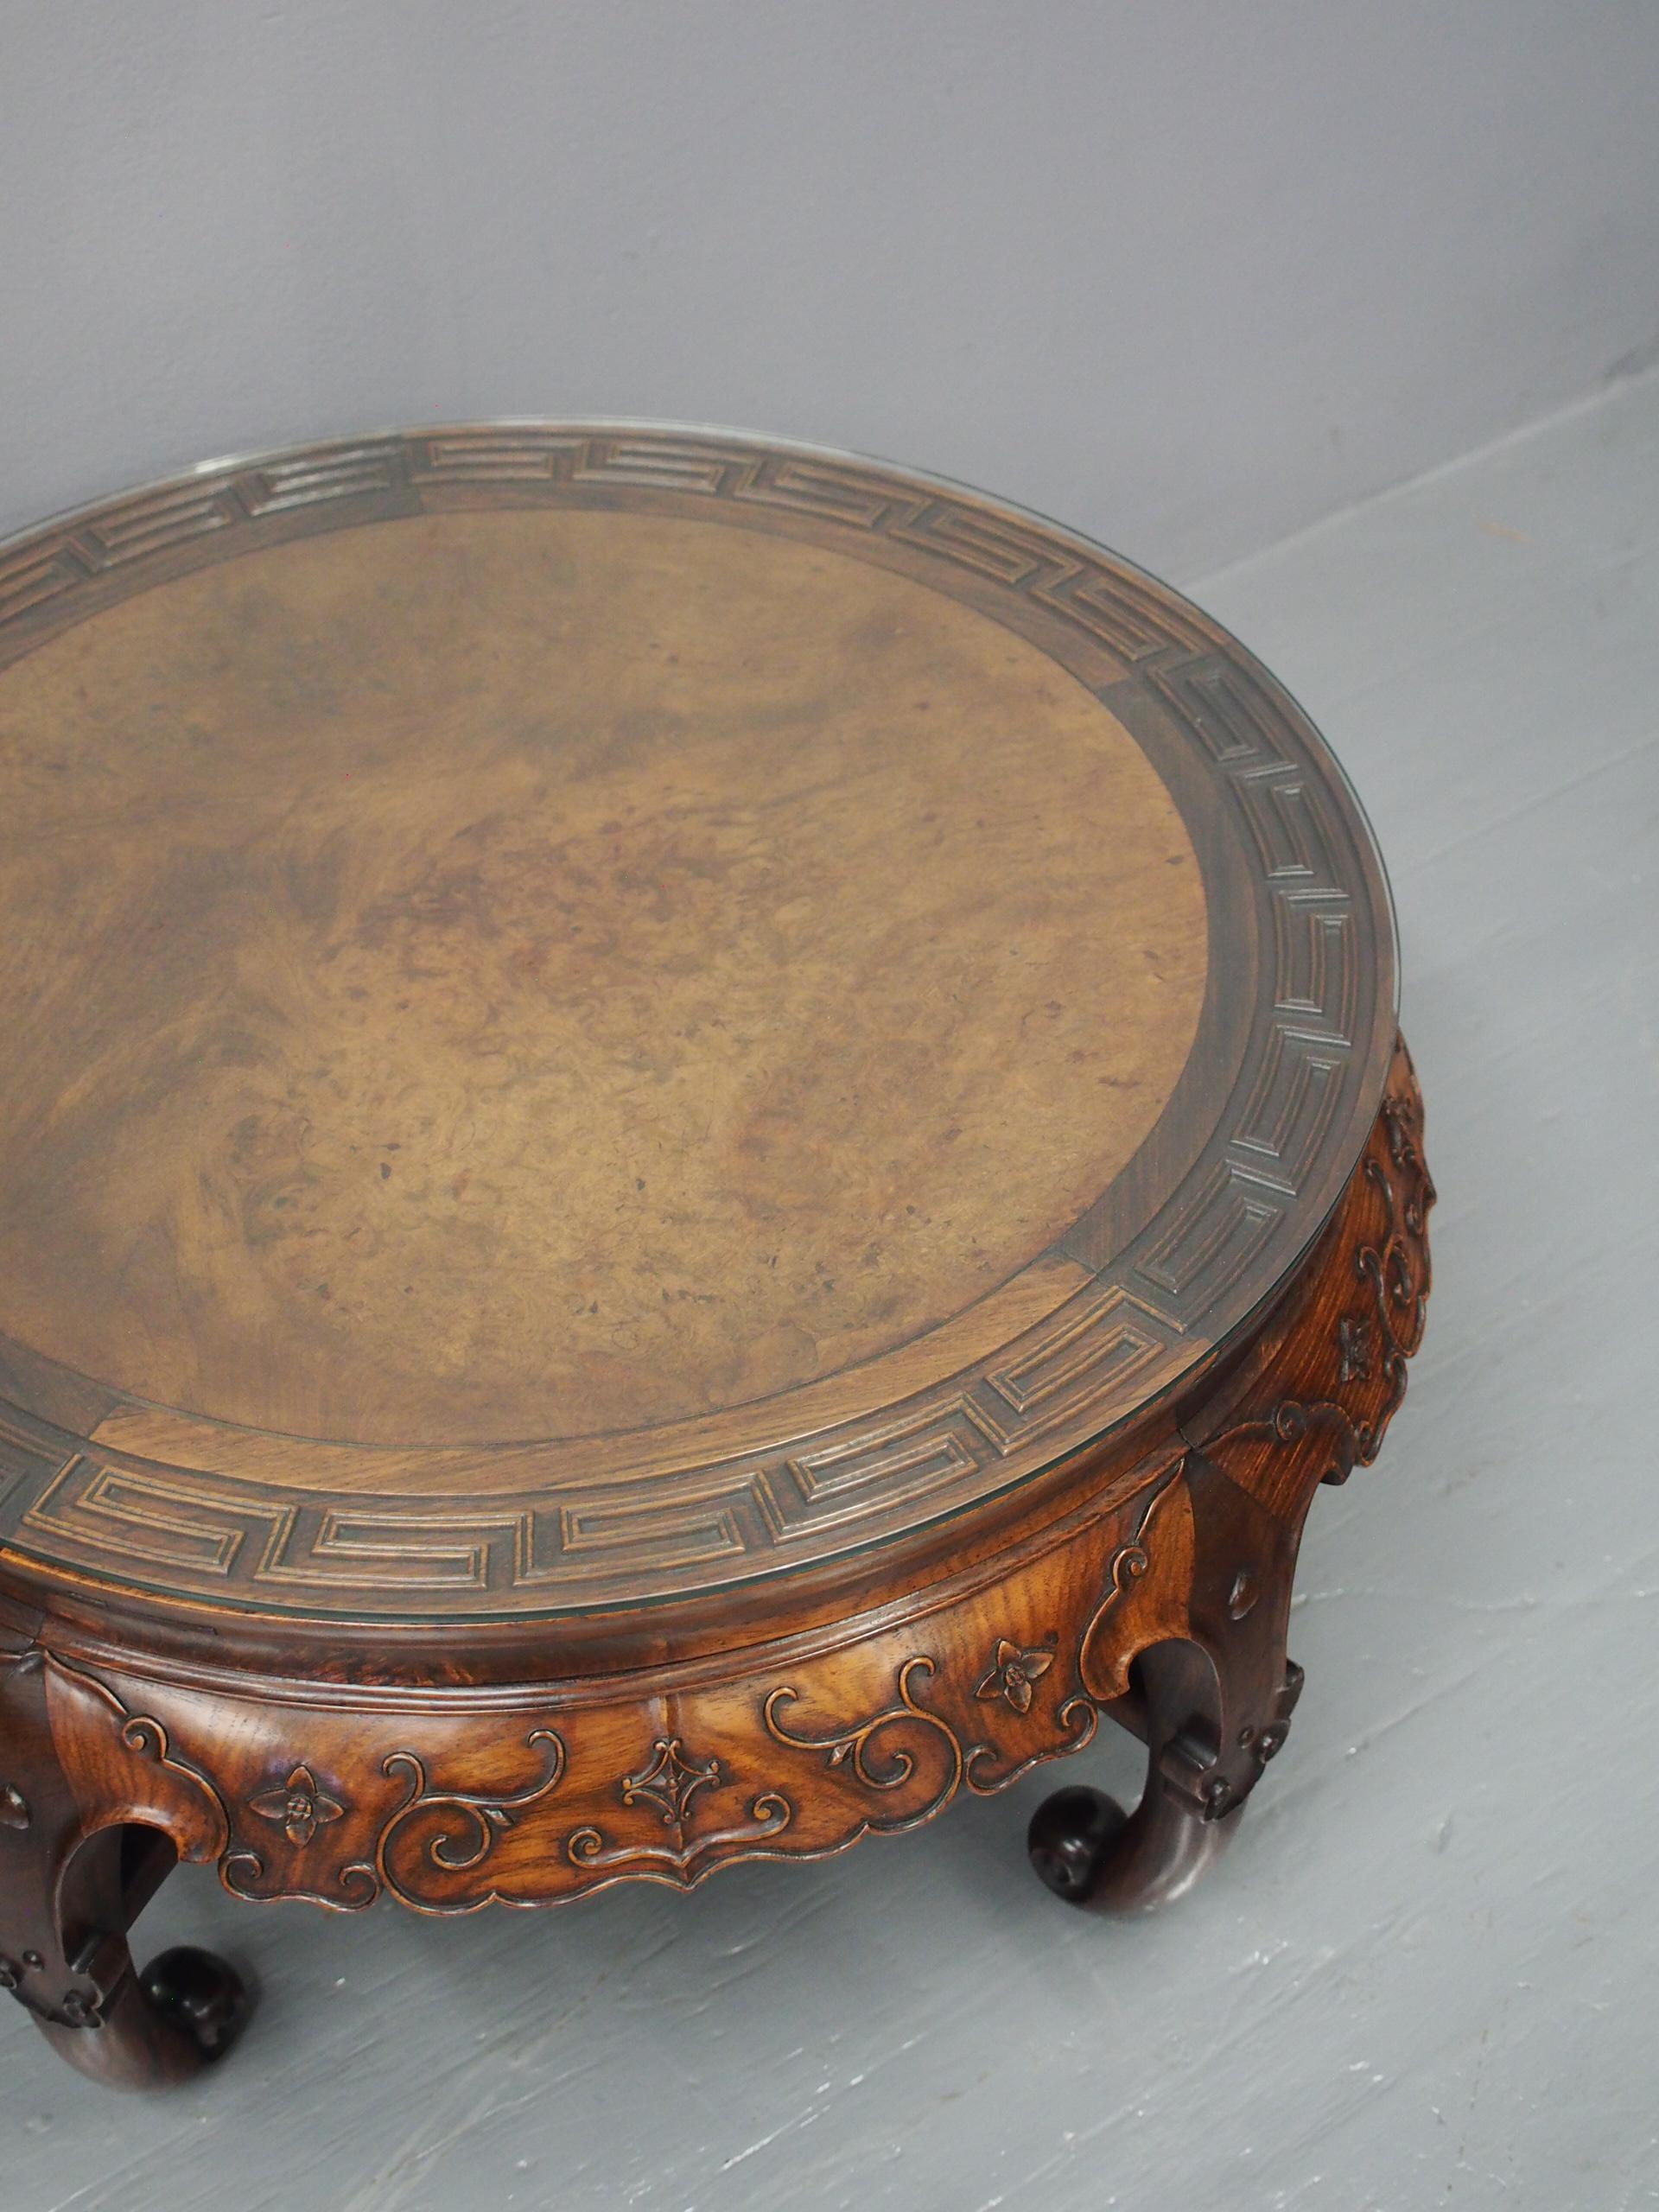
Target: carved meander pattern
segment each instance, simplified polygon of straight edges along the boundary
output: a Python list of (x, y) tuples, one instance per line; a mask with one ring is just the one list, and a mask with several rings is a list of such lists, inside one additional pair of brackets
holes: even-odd
[(1342, 1211), (1349, 1243), (1346, 1262), (1321, 1277), (1321, 1293), (1299, 1326), (1282, 1319), (1262, 1332), (1235, 1381), (1209, 1411), (1185, 1423), (1187, 1438), (1274, 1506), (1296, 1493), (1312, 1465), (1325, 1482), (1341, 1483), (1356, 1465), (1371, 1465), (1407, 1387), (1407, 1363), (1421, 1344), (1432, 1277), (1426, 1220), (1437, 1195), (1422, 1153), (1422, 1103), (1404, 1044), (1399, 1046), (1378, 1121)]
[(629, 498), (743, 527), (778, 522), (1007, 609), (1126, 719), (1187, 732), (1191, 757), (1213, 784), (1249, 880), (1264, 947), (1253, 1039), (1214, 1136), (1188, 1183), (1129, 1244), (1010, 1352), (925, 1393), (901, 1437), (889, 1419), (852, 1418), (796, 1450), (692, 1462), (667, 1472), (625, 1514), (518, 1493), (405, 1509), (284, 1486), (105, 1451), (0, 1406), (0, 1535), (19, 1560), (234, 1606), (368, 1618), (579, 1610), (629, 1592), (647, 1565), (677, 1587), (702, 1586), (760, 1563), (836, 1551), (915, 1493), (920, 1468), (938, 1511), (960, 1508), (1041, 1459), (1055, 1437), (1098, 1433), (1171, 1381), (1256, 1270), (1293, 1253), (1297, 1225), (1363, 1090), (1377, 954), (1364, 940), (1367, 910), (1387, 937), (1367, 862), (1320, 792), (1327, 770), (1316, 735), (1261, 670), (1192, 608), (1095, 550), (982, 502), (864, 464), (698, 436), (524, 425), (372, 440), (211, 471), (36, 533), (0, 553), (0, 660), (150, 581), (282, 536), (407, 515), (474, 499), (601, 504)]
[[(1421, 1334), (1429, 1276), (1425, 1217), (1432, 1202), (1414, 1084), (1402, 1052), (1366, 1157), (1302, 1284), (1154, 1480), (1113, 1512), (1091, 1519), (1086, 1508), (977, 1588), (800, 1661), (629, 1691), (623, 1682), (552, 1695), (534, 1710), (517, 1694), (490, 1707), (433, 1692), (398, 1712), (353, 1710), (345, 1694), (293, 1703), (146, 1681), (34, 1648), (0, 1666), (0, 1714), (15, 1677), (44, 1675), (53, 1740), (86, 1830), (133, 1820), (163, 1830), (185, 1858), (217, 1862), (226, 1887), (247, 1898), (302, 1897), (352, 1910), (388, 1894), (423, 1911), (470, 1911), (493, 1901), (545, 1903), (626, 1877), (690, 1886), (719, 1863), (756, 1854), (816, 1856), (929, 1820), (961, 1791), (994, 1792), (1041, 1760), (1088, 1743), (1103, 1709), (1123, 1708), (1136, 1654), (1173, 1637), (1217, 1643), (1216, 1622), (1280, 1619), (1278, 1656), (1259, 1709), (1211, 1756), (1171, 1745), (1165, 1764), (1206, 1819), (1231, 1810), (1282, 1742), (1300, 1676), (1282, 1660), (1282, 1626), (1296, 1532), (1317, 1486), (1375, 1457)], [(1217, 1556), (1211, 1503), (1220, 1484), (1232, 1525), (1261, 1532), (1255, 1548)], [(0, 1777), (0, 1831), (26, 1832), (30, 1794), (23, 1775)], [(32, 1970), (8, 1953), (0, 1963), (27, 2003)]]

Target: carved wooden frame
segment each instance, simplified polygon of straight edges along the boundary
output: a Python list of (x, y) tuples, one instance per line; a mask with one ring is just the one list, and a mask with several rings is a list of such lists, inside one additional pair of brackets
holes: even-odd
[(690, 1887), (719, 1865), (756, 1856), (817, 1857), (928, 1821), (962, 1792), (995, 1792), (1040, 1761), (1087, 1745), (1103, 1712), (1147, 1739), (1149, 1777), (1141, 1808), (1128, 1823), (1090, 1792), (1061, 1791), (1033, 1825), (1033, 1855), (1052, 1885), (1076, 1900), (1140, 1906), (1179, 1891), (1219, 1847), (1286, 1729), (1300, 1681), (1284, 1649), (1297, 1542), (1313, 1492), (1376, 1457), (1421, 1334), (1429, 1277), (1421, 1099), (1401, 1046), (1376, 1125), (1338, 1209), (1274, 1306), (1179, 1406), (1151, 1414), (1129, 1448), (1081, 1457), (1057, 1517), (979, 1531), (964, 1521), (947, 1571), (881, 1592), (868, 1611), (652, 1666), (534, 1681), (401, 1684), (258, 1673), (124, 1648), (89, 1617), (0, 1607), (0, 1978), (82, 2070), (133, 2086), (182, 2078), (226, 2044), (242, 2010), (233, 1978), (200, 1955), (172, 1954), (139, 1978), (126, 1946), (128, 1923), (175, 1858), (213, 1864), (233, 1894), (359, 1910), (385, 1894), (424, 1912), (548, 1904), (627, 1878)]
[[(933, 1528), (1005, 1499), (1059, 1454), (1138, 1418), (1149, 1399), (1192, 1389), (1199, 1367), (1292, 1268), (1307, 1224), (1334, 1205), (1370, 1117), (1392, 1042), (1393, 936), (1380, 861), (1320, 736), (1266, 670), (1204, 613), (1109, 552), (1033, 516), (938, 480), (840, 454), (664, 426), (518, 423), (430, 429), (216, 464), (35, 529), (0, 547), (0, 667), (106, 606), (194, 569), (307, 535), (476, 505), (624, 507), (800, 538), (923, 581), (1033, 640), (1113, 711), (1157, 766), (1205, 858), (1212, 928), (1262, 948), (1248, 1004), (1221, 988), (1217, 962), (1205, 1016), (1228, 1040), (1190, 1058), (1192, 1082), (1226, 1090), (1185, 1173), (1127, 1240), (1102, 1249), (1092, 1208), (1054, 1248), (1090, 1275), (1021, 1335), (967, 1367), (952, 1357), (896, 1411), (872, 1361), (869, 1405), (825, 1421), (802, 1400), (798, 1430), (734, 1444), (718, 1423), (680, 1422), (656, 1433), (647, 1480), (587, 1473), (568, 1439), (544, 1438), (480, 1456), (458, 1498), (434, 1491), (410, 1503), (341, 1495), (327, 1441), (286, 1438), (292, 1465), (278, 1485), (243, 1467), (233, 1433), (203, 1419), (178, 1464), (90, 1437), (52, 1412), (59, 1387), (79, 1403), (87, 1379), (53, 1373), (42, 1402), (0, 1404), (0, 1530), (10, 1573), (152, 1594), (212, 1612), (424, 1631), (440, 1613), (462, 1628), (563, 1618), (573, 1636), (609, 1605), (704, 1599), (721, 1614), (775, 1574), (852, 1574), (860, 1548), (929, 1541)], [(296, 1479), (300, 1457), (315, 1454), (313, 1481)]]

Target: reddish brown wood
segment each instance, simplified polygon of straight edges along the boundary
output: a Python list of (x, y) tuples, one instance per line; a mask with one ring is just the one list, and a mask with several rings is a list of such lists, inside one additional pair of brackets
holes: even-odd
[(1374, 1134), (1344, 1202), (1303, 1281), (1217, 1391), (1182, 1422), (1192, 1445), (1182, 1473), (1194, 1521), (1185, 1624), (1136, 1656), (1131, 1723), (1148, 1741), (1147, 1783), (1132, 1816), (1096, 1791), (1071, 1788), (1047, 1801), (1033, 1821), (1028, 1848), (1039, 1874), (1064, 1898), (1103, 1910), (1146, 1909), (1179, 1897), (1221, 1850), (1263, 1764), (1282, 1747), (1303, 1680), (1285, 1644), (1301, 1523), (1320, 1482), (1344, 1482), (1354, 1465), (1373, 1460), (1405, 1389), (1406, 1362), (1421, 1342), (1430, 1280), (1426, 1217), (1435, 1196), (1421, 1154), (1421, 1099), (1402, 1046)]
[[(187, 1948), (169, 1949), (140, 1974), (128, 1948), (127, 1930), (176, 1861), (175, 1838), (162, 1827), (128, 1825), (110, 1801), (92, 1807), (57, 1756), (49, 1691), (56, 1662), (39, 1643), (0, 1647), (0, 1755), (6, 1769), (0, 1827), (0, 1982), (29, 2011), (48, 2042), (69, 2063), (105, 2086), (132, 2089), (181, 2085), (229, 2049), (246, 2017), (246, 1992), (235, 1971), (210, 1954)], [(121, 1732), (114, 1776), (118, 1800), (124, 1756), (165, 1760), (164, 1741), (143, 1729)], [(127, 1819), (138, 1821), (153, 1792), (129, 1791)], [(107, 1695), (91, 1688), (94, 1700), (114, 1717)]]
[[(1387, 893), (1365, 827), (1316, 734), (1248, 656), (1195, 608), (1084, 543), (976, 497), (864, 463), (698, 435), (582, 429), (442, 431), (222, 468), (0, 548), (0, 945), (42, 1018), (0, 1077), (0, 1227), (14, 1255), (0, 1353), (0, 1975), (84, 2071), (130, 2084), (183, 2079), (230, 2043), (246, 2005), (232, 1974), (195, 1954), (134, 1971), (128, 1928), (176, 1859), (211, 1864), (235, 1895), (448, 1913), (556, 1902), (625, 1878), (688, 1887), (736, 1859), (819, 1855), (915, 1825), (1090, 1741), (1103, 1713), (1147, 1740), (1149, 1782), (1133, 1815), (1065, 1790), (1034, 1825), (1039, 1871), (1075, 1900), (1138, 1908), (1181, 1893), (1219, 1849), (1287, 1726), (1300, 1678), (1284, 1649), (1297, 1540), (1313, 1492), (1376, 1452), (1421, 1331), (1427, 1274), (1420, 1099), (1394, 1027)], [(129, 830), (84, 881), (88, 821), (115, 793)], [(590, 719), (542, 727), (556, 675)], [(567, 622), (563, 663), (542, 669), (543, 620)], [(130, 748), (134, 700), (156, 709), (148, 753)]]
[(815, 1855), (931, 1819), (962, 1791), (994, 1792), (1037, 1762), (1087, 1744), (1103, 1710), (1148, 1741), (1148, 1784), (1140, 1809), (1126, 1821), (1090, 1790), (1062, 1790), (1033, 1823), (1033, 1859), (1062, 1896), (1109, 1908), (1145, 1907), (1180, 1895), (1220, 1850), (1266, 1764), (1282, 1745), (1301, 1677), (1284, 1650), (1296, 1541), (1317, 1487), (1376, 1455), (1421, 1331), (1428, 1273), (1420, 1102), (1402, 1051), (1374, 1135), (1343, 1205), (1287, 1299), (1237, 1366), (1182, 1418), (1173, 1450), (1154, 1453), (1120, 1503), (1093, 1497), (972, 1572), (910, 1592), (825, 1636), (785, 1637), (711, 1663), (548, 1689), (365, 1696), (278, 1682), (167, 1679), (54, 1633), (53, 1647), (14, 1645), (0, 1682), (7, 1728), (3, 1970), (64, 2053), (103, 2080), (168, 2082), (194, 2070), (238, 2019), (234, 1988), (206, 1972), (206, 2024), (194, 2039), (156, 2005), (156, 1973), (140, 1982), (125, 1949), (122, 1842), (137, 1822), (181, 1858), (212, 1860), (233, 1893), (361, 1908), (386, 1893), (427, 1912), (469, 1911), (493, 1899), (543, 1904), (629, 1875), (688, 1887), (720, 1863), (753, 1855)]
[(14, 1475), (0, 1501), (7, 1586), (64, 1603), (293, 1667), (427, 1667), (437, 1621), (448, 1664), (512, 1681), (558, 1649), (556, 1670), (772, 1629), (780, 1577), (796, 1621), (938, 1565), (943, 1531), (1033, 1503), (1052, 1471), (1194, 1382), (1283, 1283), (1342, 1191), (1376, 1110), (1392, 1044), (1393, 935), (1376, 849), (1319, 737), (1250, 657), (1196, 607), (1087, 543), (974, 494), (845, 457), (683, 432), (530, 425), (434, 431), (225, 465), (67, 520), (0, 551), (0, 979), (31, 1044), (0, 1064), (0, 1437)]

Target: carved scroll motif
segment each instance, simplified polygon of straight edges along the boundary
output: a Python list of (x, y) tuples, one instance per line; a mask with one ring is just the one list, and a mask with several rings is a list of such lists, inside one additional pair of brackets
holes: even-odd
[[(1430, 1277), (1426, 1224), (1434, 1192), (1423, 1162), (1416, 1088), (1402, 1054), (1367, 1152), (1314, 1262), (1238, 1366), (1223, 1370), (1214, 1399), (1185, 1417), (1165, 1464), (1144, 1485), (1091, 1520), (1083, 1506), (988, 1579), (787, 1665), (734, 1659), (728, 1675), (552, 1690), (540, 1712), (517, 1702), (467, 1707), (454, 1690), (409, 1691), (404, 1717), (380, 1725), (338, 1684), (308, 1704), (260, 1692), (131, 1684), (34, 1648), (12, 1653), (8, 1674), (44, 1670), (53, 1741), (79, 1805), (92, 1824), (141, 1821), (165, 1831), (186, 1858), (215, 1859), (232, 1891), (359, 1909), (386, 1893), (424, 1911), (468, 1912), (494, 1899), (538, 1904), (630, 1876), (690, 1886), (719, 1863), (755, 1855), (817, 1855), (929, 1820), (961, 1792), (999, 1790), (1037, 1763), (1089, 1741), (1101, 1713), (1130, 1694), (1134, 1662), (1183, 1637), (1219, 1653), (1255, 1637), (1249, 1745), (1212, 1747), (1193, 1770), (1205, 1777), (1225, 1753), (1232, 1796), (1281, 1739), (1294, 1683), (1267, 1633), (1287, 1593), (1296, 1531), (1315, 1487), (1375, 1457), (1421, 1335)], [(0, 1837), (27, 1833), (35, 1789), (30, 1772), (0, 1760)]]

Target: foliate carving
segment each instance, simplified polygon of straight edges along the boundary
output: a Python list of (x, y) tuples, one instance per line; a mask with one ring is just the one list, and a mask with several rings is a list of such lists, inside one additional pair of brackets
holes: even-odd
[(1161, 1570), (1160, 1577), (1145, 1586), (1152, 1604), (1141, 1609), (1162, 1619), (1172, 1599), (1179, 1605), (1191, 1560), (1190, 1507), (1181, 1482), (1177, 1478), (1165, 1484), (1147, 1502), (1135, 1535), (1115, 1549), (1109, 1562), (1102, 1592), (1090, 1615), (1079, 1642), (1078, 1666), (1081, 1688), (1097, 1702), (1109, 1703), (1126, 1694), (1130, 1666), (1140, 1641), (1132, 1625), (1122, 1618), (1153, 1566), (1154, 1531), (1166, 1530), (1157, 1545)]
[[(373, 1863), (359, 1859), (337, 1864), (324, 1861), (323, 1854), (299, 1847), (304, 1854), (273, 1869), (264, 1852), (246, 1847), (227, 1852), (219, 1863), (220, 1881), (230, 1893), (253, 1902), (278, 1897), (311, 1902), (335, 1910), (359, 1910), (374, 1903), (383, 1890), (383, 1880)], [(307, 1878), (315, 1863), (315, 1879)]]
[(1109, 1611), (1126, 1596), (1133, 1584), (1147, 1573), (1152, 1560), (1143, 1541), (1138, 1537), (1122, 1545), (1114, 1553), (1109, 1567), (1105, 1593), (1090, 1624), (1092, 1630)]
[[(1426, 1220), (1437, 1196), (1421, 1151), (1422, 1105), (1409, 1059), (1402, 1045), (1361, 1173), (1381, 1207), (1377, 1230), (1360, 1243), (1355, 1262), (1356, 1274), (1371, 1292), (1371, 1310), (1355, 1322), (1380, 1349), (1380, 1366), (1389, 1387), (1385, 1402), (1369, 1416), (1361, 1458), (1373, 1459), (1389, 1420), (1404, 1394), (1407, 1361), (1421, 1344), (1432, 1275)], [(1372, 1381), (1370, 1371), (1355, 1369), (1344, 1381)]]
[(827, 1733), (792, 1730), (780, 1716), (799, 1701), (800, 1691), (789, 1684), (772, 1689), (763, 1704), (766, 1729), (776, 1742), (791, 1750), (822, 1754), (830, 1769), (844, 1767), (862, 1788), (879, 1796), (902, 1791), (918, 1770), (918, 1732), (942, 1758), (933, 1762), (942, 1769), (938, 1786), (920, 1805), (888, 1816), (872, 1816), (865, 1825), (873, 1829), (891, 1829), (914, 1825), (940, 1808), (955, 1793), (962, 1779), (964, 1753), (961, 1740), (950, 1722), (919, 1702), (916, 1687), (938, 1673), (938, 1662), (930, 1656), (915, 1653), (899, 1667), (892, 1700), (862, 1719)]
[(614, 1878), (615, 1872), (633, 1871), (681, 1886), (690, 1886), (720, 1858), (752, 1851), (759, 1843), (779, 1836), (794, 1820), (794, 1806), (779, 1792), (764, 1789), (753, 1797), (742, 1822), (721, 1821), (694, 1834), (691, 1824), (695, 1800), (699, 1790), (718, 1790), (727, 1777), (718, 1758), (699, 1763), (685, 1757), (679, 1737), (656, 1738), (650, 1760), (620, 1783), (618, 1794), (623, 1805), (649, 1804), (673, 1840), (615, 1841), (596, 1825), (583, 1825), (565, 1839), (564, 1857), (569, 1866), (595, 1877)]
[(668, 1835), (626, 1840), (591, 1822), (575, 1828), (564, 1840), (563, 1857), (568, 1866), (587, 1879), (611, 1879), (632, 1872), (688, 1888), (721, 1859), (747, 1854), (790, 1827), (796, 1814), (792, 1802), (774, 1789), (760, 1789), (751, 1798), (741, 1821), (709, 1809), (699, 1819), (698, 1792), (720, 1793), (729, 1777), (720, 1758), (687, 1758), (678, 1735), (655, 1738), (650, 1758), (617, 1785), (617, 1795), (624, 1807), (645, 1806)]
[(1310, 1478), (1340, 1484), (1356, 1465), (1371, 1465), (1406, 1389), (1408, 1360), (1421, 1342), (1432, 1275), (1426, 1222), (1436, 1194), (1422, 1154), (1422, 1103), (1404, 1046), (1398, 1050), (1380, 1114), (1341, 1213), (1325, 1240), (1329, 1259), (1319, 1274), (1319, 1293), (1294, 1329), (1265, 1339), (1233, 1397), (1267, 1411), (1244, 1414), (1235, 1402), (1212, 1429), (1196, 1423), (1186, 1430), (1192, 1441), (1278, 1509), (1305, 1510)]
[(217, 1859), (227, 1846), (232, 1827), (225, 1798), (205, 1765), (184, 1756), (175, 1747), (172, 1726), (155, 1712), (136, 1710), (111, 1685), (86, 1667), (45, 1650), (34, 1659), (44, 1672), (54, 1749), (77, 1799), (86, 1832), (127, 1820), (154, 1827), (168, 1834), (183, 1859), (200, 1861)]
[[(1000, 1791), (1041, 1761), (1087, 1745), (1098, 1726), (1098, 1707), (1070, 1675), (1070, 1694), (1054, 1698), (1052, 1713), (1032, 1718), (1037, 1687), (1059, 1661), (1061, 1653), (1044, 1646), (1021, 1647), (1002, 1637), (992, 1669), (974, 1684), (953, 1678), (930, 1653), (914, 1653), (898, 1664), (891, 1696), (874, 1708), (826, 1730), (798, 1726), (787, 1717), (803, 1700), (793, 1684), (776, 1687), (764, 1702), (767, 1732), (785, 1750), (818, 1758), (825, 1773), (842, 1785), (848, 1843), (868, 1833), (896, 1833), (930, 1820), (964, 1788), (979, 1796)], [(976, 1709), (989, 1703), (1014, 1715), (1012, 1742), (994, 1740), (1009, 1731)], [(923, 1701), (929, 1683), (937, 1685), (931, 1701)], [(818, 1795), (802, 1783), (797, 1796)]]
[[(543, 1804), (557, 1789), (566, 1772), (567, 1751), (563, 1738), (550, 1727), (530, 1731), (525, 1745), (543, 1758), (543, 1772), (537, 1780), (517, 1793), (469, 1791), (432, 1784), (424, 1761), (412, 1751), (394, 1751), (383, 1763), (384, 1773), (404, 1778), (405, 1796), (379, 1833), (372, 1867), (389, 1891), (408, 1904), (427, 1904), (428, 1869), (451, 1880), (472, 1875), (526, 1814)], [(494, 1891), (473, 1898), (467, 1909), (492, 1900)]]
[(249, 1802), (249, 1809), (259, 1817), (282, 1826), (290, 1843), (300, 1848), (309, 1843), (318, 1827), (341, 1819), (346, 1808), (318, 1784), (308, 1768), (296, 1766), (282, 1786), (256, 1795)]
[(586, 1825), (571, 1832), (564, 1840), (563, 1857), (578, 1878), (571, 1886), (587, 1886), (588, 1883), (635, 1877), (665, 1882), (675, 1887), (690, 1888), (717, 1864), (771, 1848), (794, 1821), (796, 1808), (791, 1801), (775, 1789), (763, 1789), (748, 1802), (746, 1819), (690, 1833), (685, 1821), (673, 1821), (674, 1842), (611, 1840), (599, 1826)]
[(1030, 1709), (1035, 1685), (1054, 1663), (1055, 1651), (1047, 1645), (1022, 1649), (1005, 1638), (999, 1638), (992, 1665), (976, 1687), (976, 1697), (985, 1702), (1001, 1697), (1015, 1713), (1023, 1713)]
[[(817, 1855), (930, 1819), (963, 1790), (998, 1790), (1039, 1760), (1087, 1742), (1100, 1715), (1156, 1673), (1158, 1654), (1187, 1653), (1210, 1669), (1217, 1729), (1173, 1728), (1155, 1750), (1163, 1785), (1211, 1823), (1235, 1807), (1282, 1742), (1300, 1678), (1282, 1649), (1296, 1532), (1319, 1478), (1374, 1455), (1421, 1331), (1429, 1278), (1425, 1222), (1431, 1202), (1414, 1085), (1402, 1057), (1363, 1162), (1290, 1301), (1140, 1486), (1104, 1510), (1081, 1503), (1066, 1521), (1026, 1539), (973, 1587), (917, 1601), (905, 1615), (779, 1666), (754, 1652), (681, 1681), (662, 1669), (639, 1681), (559, 1685), (532, 1713), (530, 1692), (471, 1703), (464, 1688), (404, 1693), (378, 1747), (373, 1715), (350, 1701), (285, 1705), (281, 1693), (130, 1684), (34, 1649), (12, 1656), (11, 1675), (41, 1674), (78, 1802), (95, 1821), (143, 1821), (168, 1830), (188, 1857), (217, 1857), (226, 1886), (249, 1897), (302, 1897), (352, 1910), (388, 1893), (424, 1911), (469, 1911), (493, 1900), (541, 1903), (628, 1877), (691, 1886), (718, 1864), (758, 1854)], [(0, 1794), (0, 1846), (19, 1817), (11, 1797)], [(27, 1986), (22, 1938), (0, 1946)], [(15, 1794), (32, 1796), (26, 1767), (7, 1777)], [(1172, 1710), (1192, 1711), (1178, 1678)]]
[(717, 1758), (699, 1765), (685, 1760), (678, 1738), (656, 1739), (651, 1762), (644, 1770), (624, 1779), (620, 1790), (625, 1805), (647, 1799), (659, 1808), (664, 1825), (683, 1825), (696, 1790), (717, 1783), (722, 1772)]
[[(549, 1798), (563, 1777), (567, 1760), (563, 1741), (553, 1730), (531, 1730), (526, 1745), (542, 1755), (544, 1771), (520, 1792), (473, 1790), (433, 1783), (423, 1755), (404, 1747), (387, 1753), (379, 1764), (382, 1776), (402, 1785), (402, 1796), (380, 1819), (365, 1854), (337, 1866), (326, 1889), (317, 1880), (328, 1872), (307, 1856), (320, 1832), (349, 1819), (351, 1807), (321, 1789), (307, 1766), (296, 1767), (282, 1787), (249, 1800), (249, 1810), (281, 1827), (297, 1857), (292, 1876), (273, 1886), (264, 1855), (247, 1847), (227, 1853), (221, 1870), (226, 1887), (242, 1896), (296, 1895), (342, 1910), (361, 1910), (385, 1891), (414, 1906), (426, 1906), (431, 1884), (472, 1875), (524, 1812)], [(469, 1898), (464, 1910), (490, 1900), (488, 1894)]]

